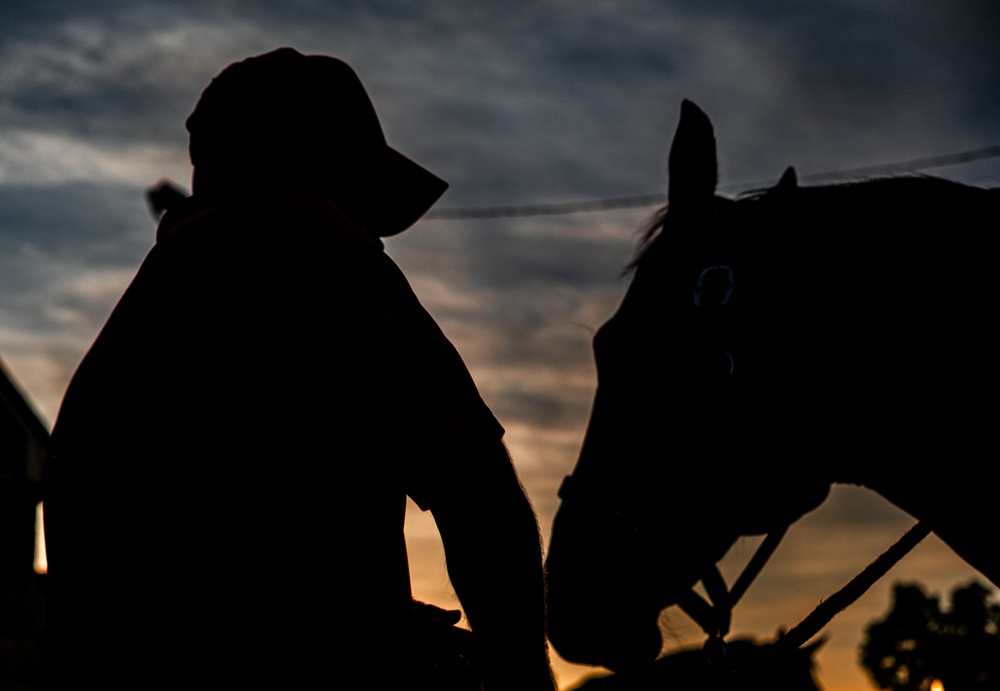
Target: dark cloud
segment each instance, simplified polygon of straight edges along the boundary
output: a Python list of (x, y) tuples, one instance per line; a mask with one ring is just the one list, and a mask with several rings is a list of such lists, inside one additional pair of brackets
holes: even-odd
[(564, 427), (567, 420), (576, 423), (581, 417), (587, 413), (587, 409), (573, 408), (568, 408), (565, 403), (565, 396), (563, 392), (557, 391), (542, 393), (517, 391), (508, 394), (499, 406), (495, 407), (494, 413), (504, 420), (515, 420), (549, 428)]
[(52, 421), (64, 388), (75, 365), (90, 344), (152, 244), (155, 224), (145, 205), (141, 189), (110, 185), (75, 183), (56, 186), (0, 186), (0, 355), (21, 379), (45, 419)]
[(49, 13), (19, 3), (0, 47), (4, 66), (0, 100), (8, 125), (42, 128), (100, 141), (125, 139), (168, 144), (184, 155), (183, 121), (206, 82), (230, 61), (286, 43), (343, 56), (355, 64), (380, 108), (390, 141), (453, 181), (449, 204), (521, 203), (585, 196), (611, 196), (661, 190), (666, 148), (681, 97), (696, 97), (718, 122), (724, 156), (723, 176), (730, 182), (777, 174), (788, 164), (810, 167), (856, 165), (894, 154), (910, 157), (955, 146), (970, 148), (995, 135), (1000, 62), (993, 30), (997, 13), (992, 4), (972, 1), (961, 14), (928, 2), (871, 6), (855, 3), (653, 3), (636, 0), (618, 5), (570, 6), (556, 2), (516, 8), (500, 2), (481, 7), (442, 2), (400, 6), (396, 3), (286, 3), (279, 8), (262, 2), (74, 5), (53, 2)]
[[(471, 270), (475, 272), (479, 284), (489, 288), (510, 288), (518, 285), (527, 290), (543, 290), (547, 287), (569, 288), (583, 291), (608, 281), (617, 281), (635, 249), (635, 234), (629, 229), (617, 236), (595, 236), (582, 232), (576, 237), (555, 231), (561, 223), (524, 220), (522, 229), (500, 229), (489, 223), (478, 223), (453, 231), (466, 234), (465, 250), (473, 250)], [(573, 219), (581, 225), (586, 225), (586, 219)]]
[(135, 265), (152, 244), (156, 222), (150, 214), (144, 195), (144, 188), (118, 185), (78, 182), (52, 186), (0, 185), (0, 255), (6, 256), (20, 248), (28, 247), (57, 258), (71, 258), (82, 265), (93, 263), (123, 267)]

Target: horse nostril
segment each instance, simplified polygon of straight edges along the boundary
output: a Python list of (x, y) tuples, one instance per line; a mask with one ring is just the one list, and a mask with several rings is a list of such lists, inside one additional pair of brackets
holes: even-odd
[(732, 296), (734, 277), (731, 267), (724, 265), (714, 265), (704, 269), (698, 277), (694, 290), (694, 303), (697, 308), (724, 306)]

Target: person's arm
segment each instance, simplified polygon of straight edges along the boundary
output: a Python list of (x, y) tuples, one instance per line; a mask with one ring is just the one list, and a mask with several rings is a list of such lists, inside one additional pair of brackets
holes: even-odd
[(552, 691), (555, 687), (545, 641), (544, 587), (541, 540), (535, 515), (502, 443), (498, 441), (481, 453), (454, 484), (457, 489), (431, 507), (445, 550), (449, 576), (471, 626), (476, 642), (477, 658), (486, 691)]

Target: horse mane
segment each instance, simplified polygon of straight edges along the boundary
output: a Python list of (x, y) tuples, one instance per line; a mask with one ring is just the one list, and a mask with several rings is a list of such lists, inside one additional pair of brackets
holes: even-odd
[[(817, 214), (823, 213), (823, 204), (830, 208), (843, 207), (845, 203), (862, 203), (877, 202), (884, 208), (887, 204), (895, 207), (901, 216), (908, 210), (912, 213), (920, 213), (914, 205), (915, 202), (925, 202), (930, 198), (937, 198), (958, 203), (957, 197), (970, 191), (989, 191), (984, 188), (975, 187), (933, 176), (917, 173), (898, 174), (818, 185), (793, 188), (796, 193), (811, 196), (810, 202), (817, 206)], [(668, 203), (652, 213), (640, 230), (640, 241), (632, 259), (623, 270), (623, 275), (630, 275), (634, 273), (660, 238), (666, 233), (671, 220)], [(714, 201), (717, 209), (736, 203), (755, 203), (767, 198), (779, 188), (769, 187), (748, 190), (738, 193), (732, 198), (716, 195)], [(1000, 197), (1000, 188), (989, 188), (994, 193)]]

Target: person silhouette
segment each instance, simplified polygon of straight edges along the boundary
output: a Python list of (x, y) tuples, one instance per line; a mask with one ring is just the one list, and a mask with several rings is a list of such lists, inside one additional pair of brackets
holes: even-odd
[[(160, 221), (154, 245), (76, 371), (66, 391), (54, 428), (44, 484), (49, 571), (47, 688), (65, 689), (89, 680), (111, 689), (179, 686), (336, 688), (340, 676), (373, 688), (445, 688), (434, 669), (472, 669), (463, 682), (485, 690), (555, 688), (545, 641), (541, 543), (536, 517), (505, 447), (502, 427), (483, 401), (461, 357), (416, 297), (380, 240), (411, 227), (442, 194), (448, 184), (387, 145), (372, 103), (353, 69), (336, 58), (283, 48), (231, 64), (206, 87), (188, 121), (193, 195), (171, 205)], [(472, 632), (455, 628), (456, 615), (412, 600), (403, 527), (406, 497), (433, 515), (444, 544), (449, 575)], [(448, 632), (466, 634), (450, 650), (432, 649)]]

